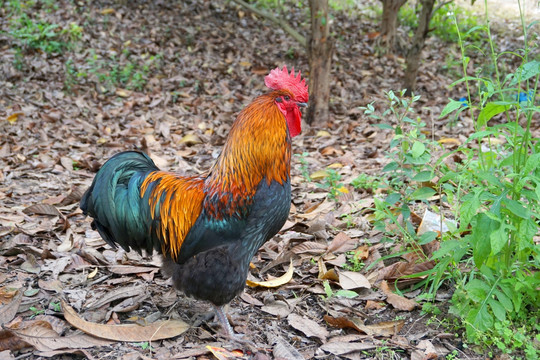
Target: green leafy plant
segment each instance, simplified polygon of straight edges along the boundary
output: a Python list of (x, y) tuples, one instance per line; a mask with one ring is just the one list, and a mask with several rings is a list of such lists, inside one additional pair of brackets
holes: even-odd
[[(385, 233), (388, 239), (393, 238), (400, 238), (407, 244), (425, 244), (435, 239), (435, 232), (429, 231), (419, 237), (416, 232), (411, 220), (411, 210), (410, 205), (418, 201), (425, 202), (437, 192), (432, 187), (424, 185), (433, 179), (435, 168), (431, 163), (431, 151), (437, 144), (427, 138), (422, 129), (427, 125), (420, 118), (413, 119), (408, 115), (413, 112), (413, 104), (419, 100), (419, 96), (413, 96), (410, 100), (404, 96), (405, 90), (396, 95), (393, 91), (386, 92), (387, 108), (381, 115), (377, 114), (372, 104), (368, 104), (364, 109), (365, 114), (377, 120), (388, 119), (394, 119), (393, 123), (379, 123), (378, 127), (393, 131), (394, 135), (390, 143), (390, 148), (386, 156), (391, 160), (384, 168), (386, 186), (389, 190), (385, 198), (375, 197), (375, 227)], [(426, 258), (421, 253), (421, 258)], [(399, 216), (403, 220), (398, 220)]]
[(33, 318), (37, 316), (45, 313), (45, 310), (36, 308), (36, 307), (33, 306), (28, 308), (30, 309), (28, 310), (32, 311), (32, 316), (31, 314), (30, 318)]
[(141, 348), (143, 350), (150, 350), (152, 351), (153, 349), (150, 343), (148, 342), (141, 342), (137, 343), (133, 343), (135, 346)]
[(324, 189), (328, 190), (328, 198), (334, 201), (337, 201), (339, 195), (348, 191), (341, 182), (341, 175), (336, 170), (332, 169), (326, 169), (326, 176), (323, 178), (322, 182), (317, 184), (316, 186)]
[(101, 56), (94, 51), (96, 50), (90, 50), (86, 60), (86, 66), (74, 66), (74, 71), (78, 74), (85, 73), (83, 69), (88, 68), (89, 78), (95, 81), (102, 86), (104, 91), (110, 91), (116, 87), (122, 87), (131, 90), (135, 90), (142, 91), (147, 83), (150, 74), (161, 67), (162, 57), (160, 54), (149, 56), (136, 57), (126, 50), (119, 56), (113, 54), (106, 57)]
[[(540, 249), (534, 238), (539, 232), (540, 216), (540, 148), (531, 131), (531, 124), (540, 111), (536, 102), (540, 73), (540, 61), (528, 59), (531, 53), (529, 29), (522, 18), (524, 44), (523, 48), (505, 53), (521, 61), (515, 70), (504, 73), (499, 64), (501, 58), (495, 49), (488, 22), (482, 29), (486, 32), (489, 47), (486, 53), (491, 71), (475, 68), (476, 76), (466, 75), (470, 59), (467, 54), (475, 46), (465, 42), (457, 26), (462, 58), (463, 77), (454, 84), (464, 84), (467, 92), (466, 107), (459, 101), (451, 100), (442, 112), (441, 117), (456, 112), (467, 111), (475, 123), (475, 131), (457, 152), (465, 158), (462, 164), (450, 169), (439, 180), (447, 199), (452, 199), (459, 212), (458, 236), (443, 243), (435, 258), (450, 263), (467, 263), (471, 271), (464, 276), (456, 277), (457, 287), (452, 299), (451, 312), (462, 319), (468, 341), (483, 345), (494, 345), (503, 352), (511, 352), (520, 348), (531, 354), (539, 350), (532, 342), (532, 334), (538, 331), (538, 324), (528, 323), (528, 319), (539, 317)], [(513, 334), (511, 340), (508, 331)]]
[(300, 170), (301, 174), (306, 182), (310, 182), (311, 180), (310, 174), (309, 171), (309, 163), (306, 158), (309, 154), (308, 152), (304, 152), (301, 154), (294, 154), (294, 156), (298, 158), (298, 160), (300, 163)]
[(54, 309), (52, 310), (56, 312), (60, 312), (62, 311), (61, 304), (60, 302), (56, 302), (52, 301), (49, 305), (49, 308)]
[(349, 251), (351, 252), (347, 252), (347, 263), (343, 265), (343, 269), (356, 272), (360, 272), (365, 266), (364, 262), (362, 261), (356, 256), (354, 251)]
[(53, 24), (39, 19), (34, 19), (25, 13), (20, 14), (22, 15), (12, 18), (9, 34), (17, 43), (19, 48), (25, 48), (35, 50), (40, 50), (46, 53), (62, 53), (66, 50), (72, 48), (75, 42), (79, 40), (82, 35), (82, 28), (75, 24), (71, 24), (66, 29), (57, 24)]
[[(433, 27), (431, 30), (435, 36), (444, 41), (454, 43), (458, 43), (458, 32), (465, 33), (478, 26), (480, 20), (472, 11), (455, 5), (451, 3), (446, 3), (441, 6), (436, 8), (432, 16), (431, 23)], [(416, 30), (418, 24), (418, 19), (417, 8), (409, 3), (405, 3), (400, 9), (398, 16), (402, 24)], [(478, 42), (482, 40), (482, 35), (479, 33), (473, 33), (471, 40)], [(456, 28), (454, 20), (456, 17), (458, 20), (458, 28)]]
[(381, 187), (382, 182), (377, 178), (378, 177), (368, 175), (364, 173), (363, 173), (358, 176), (358, 177), (351, 181), (351, 185), (356, 189), (362, 189), (367, 190), (371, 192), (374, 192), (377, 188)]

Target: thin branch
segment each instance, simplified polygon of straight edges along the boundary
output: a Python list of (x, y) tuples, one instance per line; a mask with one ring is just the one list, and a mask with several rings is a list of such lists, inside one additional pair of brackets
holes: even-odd
[(300, 43), (304, 48), (307, 48), (307, 43), (306, 38), (290, 26), (285, 20), (276, 18), (275, 16), (269, 13), (259, 9), (248, 3), (243, 0), (231, 0), (240, 5), (250, 11), (268, 20), (273, 22), (279, 26), (287, 33)]
[(433, 10), (433, 14), (437, 12), (438, 10), (444, 6), (453, 2), (453, 0), (448, 0), (450, 1), (445, 1), (441, 3)]

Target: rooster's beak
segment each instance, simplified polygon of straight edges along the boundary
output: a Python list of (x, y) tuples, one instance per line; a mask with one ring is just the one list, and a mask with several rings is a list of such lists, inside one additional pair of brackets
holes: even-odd
[(297, 102), (297, 105), (300, 107), (306, 107), (308, 106), (307, 103), (301, 102)]

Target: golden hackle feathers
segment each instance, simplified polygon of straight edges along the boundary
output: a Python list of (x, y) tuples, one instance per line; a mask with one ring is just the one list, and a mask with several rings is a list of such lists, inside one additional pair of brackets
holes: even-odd
[(208, 173), (197, 177), (184, 177), (169, 173), (158, 171), (149, 174), (141, 187), (141, 197), (144, 197), (150, 185), (155, 182), (149, 197), (149, 204), (152, 214), (152, 220), (159, 212), (159, 228), (152, 228), (162, 241), (162, 250), (170, 254), (173, 259), (177, 259), (181, 250), (182, 244), (190, 230), (203, 210), (210, 216), (218, 220), (233, 216), (242, 216), (251, 203), (260, 183), (264, 178), (269, 185), (272, 181), (282, 184), (289, 180), (290, 169), (291, 147), (284, 116), (275, 104), (275, 99), (280, 96), (293, 94), (286, 90), (282, 90), (259, 96), (239, 114), (231, 129), (221, 154)]
[(150, 183), (156, 182), (149, 197), (149, 204), (151, 211), (152, 220), (156, 220), (155, 217), (159, 210), (159, 219), (160, 226), (152, 229), (162, 241), (162, 249), (163, 253), (169, 253), (174, 260), (178, 257), (183, 242), (189, 231), (194, 224), (202, 210), (202, 202), (204, 198), (204, 194), (202, 188), (203, 179), (196, 177), (184, 177), (174, 174), (160, 171), (156, 171), (149, 174), (146, 178), (141, 187), (141, 197), (145, 197), (144, 196)]
[[(210, 171), (210, 175), (206, 178), (205, 187), (209, 195), (223, 195), (216, 204), (209, 204), (208, 210), (212, 210), (212, 215), (220, 218), (224, 215), (231, 215), (235, 212), (236, 208), (250, 204), (250, 198), (255, 194), (258, 185), (265, 177), (268, 184), (273, 181), (283, 184), (289, 177), (291, 149), (283, 114), (279, 110), (274, 102), (276, 97), (290, 93), (281, 91), (260, 96), (241, 112), (232, 127), (221, 155)], [(232, 196), (232, 203), (228, 198)]]

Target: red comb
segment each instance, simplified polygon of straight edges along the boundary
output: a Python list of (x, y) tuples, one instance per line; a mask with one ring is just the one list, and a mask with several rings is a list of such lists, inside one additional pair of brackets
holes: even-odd
[(276, 90), (280, 90), (284, 89), (292, 92), (296, 100), (302, 102), (308, 102), (308, 87), (305, 82), (305, 79), (301, 79), (301, 73), (299, 70), (296, 76), (294, 75), (294, 66), (290, 74), (289, 73), (286, 66), (284, 66), (282, 71), (278, 68), (271, 71), (265, 78), (265, 85), (271, 89)]

